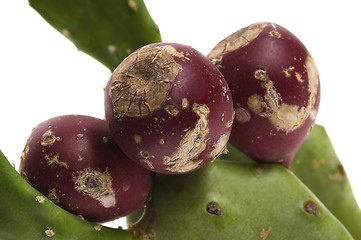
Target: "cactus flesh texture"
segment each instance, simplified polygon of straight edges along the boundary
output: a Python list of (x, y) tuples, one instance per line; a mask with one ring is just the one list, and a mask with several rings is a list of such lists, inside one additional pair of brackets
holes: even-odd
[(174, 176), (156, 175), (153, 190), (152, 198), (146, 206), (143, 216), (137, 221), (138, 214), (128, 216), (128, 221), (131, 229), (143, 239), (169, 240), (188, 239), (206, 240), (217, 239), (258, 239), (268, 240), (277, 239), (346, 239), (353, 239), (345, 227), (337, 220), (308, 188), (290, 171), (278, 164), (243, 164), (228, 160), (217, 160), (194, 172), (182, 175)]

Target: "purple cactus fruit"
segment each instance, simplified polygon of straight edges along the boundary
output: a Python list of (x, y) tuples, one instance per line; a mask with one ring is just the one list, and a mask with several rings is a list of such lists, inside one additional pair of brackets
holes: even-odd
[(217, 157), (225, 149), (231, 130), (234, 114), (231, 95), (227, 84), (222, 74), (203, 54), (188, 46), (172, 43), (155, 43), (139, 49), (127, 57), (117, 68), (113, 73), (105, 89), (105, 111), (110, 130), (116, 142), (128, 157), (148, 169), (159, 173), (170, 174), (178, 174), (188, 172), (200, 168)]
[(297, 37), (283, 27), (273, 23), (262, 22), (253, 24), (236, 32), (217, 44), (208, 56), (223, 74), (230, 88), (233, 100), (235, 112), (235, 119), (229, 142), (234, 146), (257, 161), (264, 162), (279, 162), (288, 167), (296, 152), (306, 137), (315, 120), (318, 111), (320, 100), (320, 86), (318, 72), (314, 60), (306, 48)]
[(21, 160), (20, 173), (32, 186), (62, 208), (77, 215), (81, 215), (87, 220), (100, 223), (110, 221), (127, 215), (141, 206), (145, 201), (151, 188), (151, 172), (139, 166), (129, 159), (119, 148), (111, 137), (106, 120), (80, 115), (64, 115), (44, 121), (34, 128), (27, 142)]

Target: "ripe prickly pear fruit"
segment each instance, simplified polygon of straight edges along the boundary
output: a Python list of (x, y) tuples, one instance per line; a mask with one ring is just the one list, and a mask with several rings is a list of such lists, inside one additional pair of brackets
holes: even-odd
[(324, 206), (313, 193), (286, 168), (277, 164), (240, 164), (232, 161), (222, 160), (216, 160), (201, 169), (184, 175), (156, 175), (154, 185), (152, 197), (146, 206), (144, 214), (138, 221), (137, 215), (128, 215), (128, 221), (131, 229), (143, 239), (169, 240), (190, 239), (204, 240), (221, 239), (242, 239), (253, 240), (291, 239), (295, 240), (314, 239), (353, 239), (346, 229)]
[(199, 168), (213, 160), (224, 151), (231, 129), (234, 113), (232, 100), (227, 83), (218, 69), (202, 54), (196, 50), (186, 45), (171, 43), (159, 43), (145, 46), (132, 53), (119, 65), (112, 75), (105, 90), (105, 113), (113, 138), (128, 157), (147, 169), (164, 174), (179, 174), (189, 172)]
[(22, 155), (19, 170), (21, 174), (32, 186), (52, 200), (58, 205), (72, 213), (83, 216), (86, 220), (96, 222), (106, 222), (122, 217), (139, 208), (145, 201), (151, 188), (151, 172), (131, 161), (118, 147), (112, 138), (105, 120), (83, 115), (64, 115), (49, 119), (37, 125), (31, 132)]
[(230, 143), (255, 160), (262, 162), (281, 162), (288, 167), (295, 154), (307, 135), (316, 118), (320, 100), (320, 88), (318, 72), (314, 60), (300, 40), (290, 32), (277, 24), (263, 22), (251, 25), (236, 32), (217, 44), (207, 56), (212, 60), (222, 73), (227, 81), (232, 95), (235, 111), (235, 119), (230, 139)]

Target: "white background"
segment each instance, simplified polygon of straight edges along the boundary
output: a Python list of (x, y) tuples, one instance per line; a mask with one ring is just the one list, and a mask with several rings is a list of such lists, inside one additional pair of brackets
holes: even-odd
[[(159, 26), (163, 41), (183, 43), (191, 46), (203, 53), (207, 54), (217, 42), (239, 29), (255, 22), (266, 21), (277, 23), (291, 31), (304, 43), (315, 59), (321, 81), (321, 105), (316, 122), (325, 126), (348, 175), (359, 205), (361, 201), (361, 139), (360, 112), (361, 76), (359, 72), (361, 65), (361, 33), (360, 28), (361, 18), (357, 1), (326, 1), (316, 0), (290, 1), (269, 0), (257, 1), (241, 1), (237, 0), (207, 1), (181, 0), (173, 1), (148, 0), (146, 3), (153, 18)], [(18, 167), (20, 155), (32, 128), (46, 119), (62, 114), (83, 114), (101, 118), (104, 114), (103, 107), (103, 89), (110, 76), (110, 71), (91, 57), (78, 51), (74, 45), (49, 25), (29, 6), (27, 0), (19, 1), (0, 1), (0, 148), (10, 161)]]

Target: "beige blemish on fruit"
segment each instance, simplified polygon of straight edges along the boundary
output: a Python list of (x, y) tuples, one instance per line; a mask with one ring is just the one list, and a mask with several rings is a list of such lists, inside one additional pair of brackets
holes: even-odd
[(267, 229), (263, 228), (262, 229), (260, 232), (260, 237), (262, 240), (266, 240), (268, 237), (272, 229), (272, 228), (270, 225)]
[(277, 38), (281, 38), (281, 33), (277, 32), (279, 31), (273, 30), (269, 32), (269, 36)]
[(289, 72), (292, 72), (295, 68), (292, 66), (288, 67), (288, 68), (283, 70), (282, 72), (283, 72), (286, 78), (289, 78), (293, 75)]
[(280, 101), (281, 101), (280, 94), (279, 94), (274, 86), (272, 81), (267, 81), (261, 84), (263, 88), (266, 92), (264, 96), (264, 98), (268, 107), (269, 110), (273, 112), (277, 111), (279, 109)]
[(183, 98), (182, 101), (182, 108), (185, 109), (189, 106), (189, 103), (187, 98)]
[(30, 148), (29, 145), (32, 140), (32, 137), (29, 137), (27, 140), (27, 141), (23, 150), (20, 157), (20, 161), (23, 162), (23, 161), (26, 157), (29, 152)]
[(78, 137), (76, 138), (83, 139), (84, 138), (84, 134), (78, 133), (80, 134), (75, 135)]
[(134, 134), (134, 140), (136, 144), (140, 144), (142, 141), (142, 139), (140, 135), (136, 134)]
[(150, 155), (148, 151), (146, 151), (142, 150), (141, 152), (140, 150), (140, 155), (143, 157), (141, 158), (150, 159)]
[(259, 80), (264, 81), (268, 80), (268, 77), (266, 71), (262, 69), (257, 69), (254, 73), (254, 75), (255, 79)]
[(51, 192), (48, 194), (48, 199), (50, 200), (56, 204), (60, 202), (60, 200), (57, 193), (56, 194), (56, 190), (57, 189), (53, 188), (49, 191)]
[(309, 54), (306, 60), (306, 69), (308, 77), (309, 83), (308, 87), (308, 91), (310, 94), (307, 107), (309, 111), (310, 116), (313, 120), (316, 118), (317, 112), (314, 108), (314, 106), (316, 102), (316, 98), (318, 90), (319, 82), (319, 77), (316, 65), (311, 55)]
[(181, 68), (175, 61), (172, 55), (166, 51), (161, 49), (149, 47), (143, 47), (143, 48), (129, 55), (115, 70), (112, 75), (108, 93), (113, 105), (113, 110), (114, 116), (118, 118), (123, 115), (131, 117), (141, 117), (146, 116), (155, 111), (161, 108), (166, 99), (173, 82)]
[(169, 115), (173, 116), (177, 116), (179, 112), (178, 108), (176, 106), (172, 105), (167, 105), (166, 104), (165, 109)]
[[(255, 114), (260, 116), (263, 117), (267, 115), (264, 112), (264, 108), (266, 108), (267, 107), (265, 102), (264, 101), (263, 97), (257, 94), (253, 94), (248, 98), (247, 103), (248, 109)], [(237, 119), (237, 116), (236, 117)]]
[(156, 46), (154, 47), (160, 50), (165, 51), (169, 54), (174, 57), (182, 58), (188, 60), (189, 60), (189, 58), (185, 56), (183, 52), (180, 52), (176, 50), (173, 46), (169, 45), (159, 45), (161, 46)]
[(73, 180), (76, 186), (75, 189), (79, 192), (83, 193), (97, 200), (106, 208), (114, 207), (116, 203), (115, 193), (112, 187), (112, 182), (113, 180), (108, 171), (102, 172), (94, 170), (90, 170), (90, 168), (86, 168), (81, 171), (79, 171), (75, 174), (73, 174)]
[(108, 143), (109, 142), (109, 138), (107, 136), (103, 136), (102, 139), (103, 143)]
[(55, 164), (57, 164), (67, 169), (69, 168), (69, 166), (67, 162), (60, 161), (59, 159), (59, 157), (60, 159), (59, 154), (57, 154), (53, 156), (49, 157), (51, 156), (48, 154), (46, 154), (45, 157), (47, 160), (48, 165), (51, 166)]
[(222, 134), (217, 141), (212, 147), (213, 149), (209, 155), (208, 157), (211, 158), (215, 158), (219, 156), (221, 154), (227, 152), (227, 148), (226, 145), (228, 141), (230, 134), (231, 133), (225, 133), (227, 134)]
[(305, 111), (306, 110), (304, 107), (300, 108), (296, 105), (281, 104), (278, 110), (274, 112), (268, 116), (271, 123), (275, 126), (277, 130), (279, 130), (283, 131), (287, 133), (294, 131), (296, 129), (301, 126), (306, 119), (303, 117), (307, 115)]
[(250, 121), (251, 120), (251, 116), (250, 112), (246, 109), (241, 107), (239, 107), (235, 109), (235, 117), (236, 121), (240, 122), (241, 123), (246, 123)]
[(247, 45), (251, 42), (256, 38), (257, 38), (264, 28), (269, 23), (263, 22), (259, 23), (256, 23), (249, 26), (241, 29), (232, 34), (217, 44), (211, 51), (207, 56), (208, 58), (212, 60), (213, 63), (217, 65), (221, 60), (223, 54), (230, 52), (243, 47)]
[(55, 236), (55, 232), (53, 230), (49, 229), (45, 230), (45, 232), (46, 236), (51, 238), (51, 237)]
[(48, 130), (42, 135), (41, 144), (43, 147), (48, 146), (52, 146), (56, 141), (60, 141), (60, 137), (59, 136), (55, 136), (53, 132), (50, 129)]
[(317, 70), (313, 58), (309, 55), (306, 60), (305, 64), (305, 68), (307, 72), (309, 81), (308, 87), (309, 97), (307, 104), (307, 106), (290, 105), (282, 102), (281, 95), (279, 94), (274, 86), (272, 81), (264, 70), (255, 70), (255, 78), (262, 81), (259, 82), (266, 93), (262, 96), (257, 94), (251, 95), (248, 99), (247, 105), (250, 111), (259, 116), (264, 117), (268, 117), (271, 123), (277, 130), (286, 132), (286, 134), (292, 132), (302, 126), (305, 121), (309, 118), (313, 120), (316, 118), (317, 112), (314, 108), (316, 101), (319, 80)]
[(303, 83), (302, 75), (298, 72), (295, 72), (295, 76), (298, 82)]
[(142, 159), (142, 160), (150, 169), (154, 169), (154, 167), (151, 161), (147, 159)]
[(202, 160), (194, 161), (192, 160), (195, 158), (206, 149), (207, 143), (206, 137), (209, 133), (208, 122), (208, 116), (210, 112), (208, 106), (194, 103), (192, 107), (193, 112), (198, 115), (199, 119), (196, 124), (194, 128), (190, 130), (184, 135), (177, 148), (171, 155), (163, 157), (163, 164), (168, 167), (165, 169), (171, 172), (178, 172), (178, 173), (190, 171), (198, 167)]
[(232, 115), (232, 119), (228, 120), (226, 124), (226, 128), (231, 128), (233, 125), (234, 120), (236, 115), (235, 110)]

